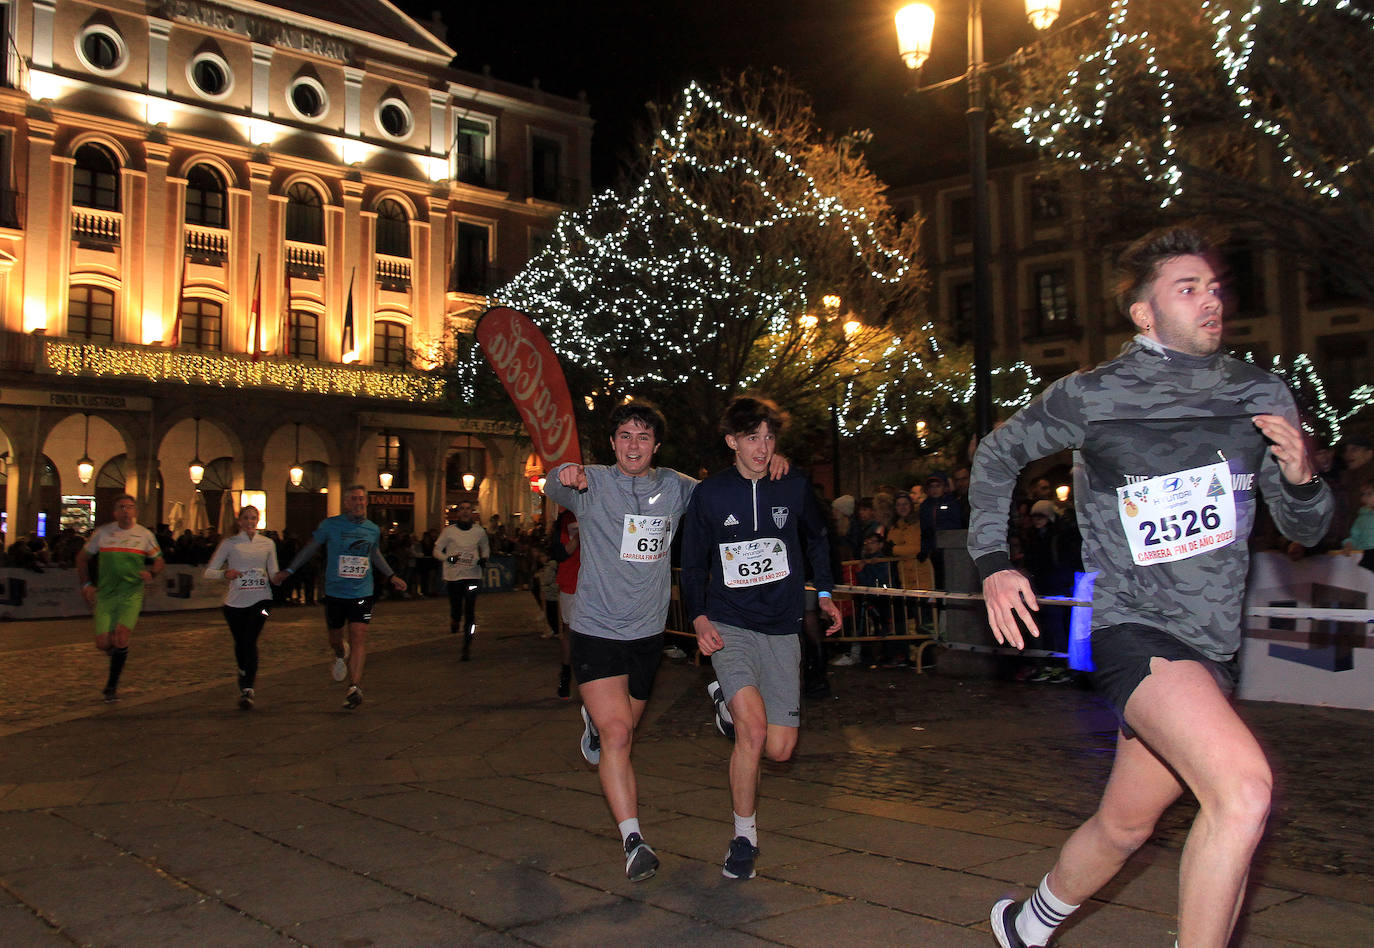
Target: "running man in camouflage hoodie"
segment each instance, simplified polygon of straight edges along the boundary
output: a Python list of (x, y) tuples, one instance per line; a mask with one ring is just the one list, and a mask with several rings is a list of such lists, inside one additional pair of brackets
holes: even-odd
[(1011, 568), (1006, 537), (1008, 507), (1014, 481), (1027, 462), (1071, 448), (1085, 570), (1097, 573), (1093, 598), (1092, 649), (1095, 685), (1113, 705), (1121, 724), (1113, 770), (1097, 812), (1072, 835), (1035, 893), (1023, 903), (1003, 899), (992, 909), (992, 930), (1002, 948), (1045, 945), (1068, 915), (1114, 876), (1132, 853), (1149, 838), (1160, 815), (1188, 788), (1201, 805), (1181, 858), (1178, 945), (1224, 947), (1234, 927), (1252, 856), (1269, 812), (1272, 777), (1262, 750), (1229, 703), (1236, 677), (1248, 549), (1259, 491), (1286, 536), (1307, 545), (1324, 535), (1334, 498), (1310, 462), (1291, 395), (1279, 378), (1221, 352), (1223, 299), (1210, 248), (1194, 230), (1174, 229), (1152, 232), (1126, 250), (1118, 264), (1118, 302), (1139, 332), (1116, 359), (1060, 380), (983, 442), (974, 461), (968, 546), (982, 577), (989, 622), (998, 641), (1022, 648), (1021, 623), (1034, 634), (1035, 597), (1027, 578)]

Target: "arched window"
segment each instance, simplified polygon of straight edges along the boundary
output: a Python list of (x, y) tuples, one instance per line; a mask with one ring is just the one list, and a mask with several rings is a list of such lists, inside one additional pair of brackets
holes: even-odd
[(68, 320), (68, 336), (93, 342), (113, 342), (115, 296), (113, 292), (102, 287), (80, 284), (69, 287)]
[(222, 347), (222, 308), (219, 303), (209, 300), (197, 298), (189, 298), (182, 301), (180, 316), (181, 320), (180, 337), (180, 347), (190, 349), (220, 351)]
[(400, 257), (409, 258), (411, 253), (409, 221), (404, 208), (394, 200), (386, 199), (377, 204), (376, 234), (375, 249), (377, 253)]
[(76, 206), (115, 211), (120, 209), (118, 164), (112, 154), (104, 147), (93, 143), (87, 143), (78, 148), (74, 156), (72, 203)]
[(220, 174), (210, 166), (197, 163), (188, 173), (187, 180), (185, 223), (209, 227), (224, 228), (226, 219), (226, 186)]
[(399, 323), (379, 320), (375, 323), (374, 342), (374, 365), (404, 369), (406, 363), (406, 326)]
[(318, 339), (318, 316), (312, 313), (293, 310), (289, 313), (289, 331), (290, 357), (307, 361), (318, 361), (319, 356)]
[(324, 226), (323, 203), (320, 195), (313, 187), (303, 182), (297, 182), (288, 188), (286, 194), (287, 202), (285, 228), (287, 240), (320, 245), (324, 244)]
[(377, 435), (377, 469), (379, 473), (386, 471), (393, 475), (392, 488), (404, 489), (409, 487), (408, 476), (408, 452), (403, 440), (394, 433), (383, 431)]

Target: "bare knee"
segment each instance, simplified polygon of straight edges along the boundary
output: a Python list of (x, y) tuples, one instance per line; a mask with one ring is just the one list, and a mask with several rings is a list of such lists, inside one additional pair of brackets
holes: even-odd
[(790, 759), (795, 749), (797, 741), (797, 732), (796, 728), (777, 727), (770, 729), (765, 750), (767, 757), (774, 762), (784, 762)]
[(1152, 836), (1157, 821), (1155, 818), (1145, 819), (1135, 819), (1122, 815), (1099, 810), (1092, 818), (1091, 822), (1095, 824), (1103, 840), (1114, 850), (1126, 858), (1135, 852)]
[(1199, 798), (1200, 807), (1203, 811), (1212, 815), (1226, 826), (1229, 832), (1257, 835), (1261, 833), (1269, 815), (1272, 796), (1272, 776), (1267, 766), (1246, 769), (1231, 775), (1216, 792)]
[(628, 754), (633, 740), (633, 728), (629, 722), (625, 720), (616, 719), (598, 725), (601, 750), (613, 754)]

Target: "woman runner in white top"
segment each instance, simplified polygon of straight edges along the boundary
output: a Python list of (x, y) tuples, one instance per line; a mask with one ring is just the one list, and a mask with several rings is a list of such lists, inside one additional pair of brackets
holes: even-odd
[(258, 665), (257, 641), (270, 612), (273, 597), (268, 579), (279, 571), (274, 541), (256, 532), (260, 517), (258, 509), (248, 504), (241, 509), (237, 518), (238, 533), (222, 540), (214, 552), (204, 573), (205, 579), (225, 579), (229, 581), (222, 608), (232, 634), (238, 671), (239, 708), (250, 711), (254, 703), (254, 686)]

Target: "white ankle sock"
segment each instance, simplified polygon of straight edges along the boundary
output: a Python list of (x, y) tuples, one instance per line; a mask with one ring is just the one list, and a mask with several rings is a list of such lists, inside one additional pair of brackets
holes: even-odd
[(756, 813), (746, 817), (732, 812), (734, 824), (734, 837), (744, 836), (752, 845), (757, 846), (758, 842), (757, 836)]
[(640, 832), (642, 836), (639, 820), (635, 817), (619, 822), (618, 827), (622, 837), (622, 844), (632, 834)]
[(1043, 946), (1047, 944), (1057, 928), (1079, 906), (1067, 904), (1053, 895), (1049, 888), (1047, 873), (1031, 898), (1024, 903), (1016, 919), (1015, 925), (1018, 935), (1027, 946)]

